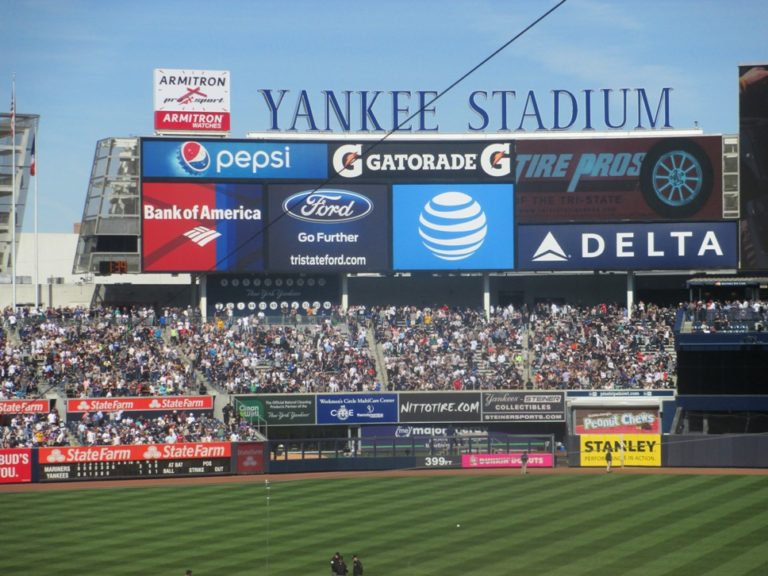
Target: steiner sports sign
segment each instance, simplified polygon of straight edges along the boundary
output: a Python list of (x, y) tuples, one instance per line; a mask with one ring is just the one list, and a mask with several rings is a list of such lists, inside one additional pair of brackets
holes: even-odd
[(230, 76), (228, 71), (187, 70), (173, 69), (154, 69), (154, 125), (157, 133), (227, 133), (230, 129)]
[(507, 391), (503, 392), (482, 392), (483, 410), (481, 419), (485, 422), (560, 422), (565, 421), (564, 392), (533, 393), (517, 391)]

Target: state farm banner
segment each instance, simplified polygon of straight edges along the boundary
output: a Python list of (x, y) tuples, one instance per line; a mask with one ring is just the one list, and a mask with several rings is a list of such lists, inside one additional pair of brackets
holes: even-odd
[(230, 75), (228, 71), (166, 69), (154, 69), (154, 121), (155, 131), (159, 133), (227, 133), (230, 129)]
[(733, 221), (711, 222), (644, 223), (640, 224), (618, 222), (612, 223), (531, 225), (518, 226), (517, 253), (517, 268), (521, 270), (673, 270), (706, 269), (735, 269), (738, 263), (738, 222)]
[(609, 450), (612, 454), (612, 466), (643, 466), (656, 467), (661, 466), (661, 436), (649, 434), (607, 434), (603, 435), (580, 435), (580, 465), (585, 467), (606, 465), (605, 455)]
[(121, 462), (157, 460), (220, 458), (230, 457), (232, 453), (231, 442), (212, 442), (204, 443), (154, 444), (147, 445), (87, 446), (44, 448), (39, 449), (38, 459), (40, 464), (58, 464), (92, 462)]
[(398, 406), (399, 422), (406, 423), (431, 422), (441, 423), (458, 422), (481, 422), (481, 396), (479, 392), (430, 392), (398, 393)]
[(213, 410), (214, 406), (213, 396), (169, 396), (167, 397), (123, 397), (101, 398), (84, 398), (67, 400), (67, 413), (72, 413), (129, 411), (165, 411), (182, 410), (186, 411), (195, 410)]
[(51, 411), (52, 404), (51, 400), (43, 399), (38, 399), (34, 400), (8, 400), (0, 401), (0, 415), (11, 414), (46, 414)]
[(31, 482), (32, 478), (32, 451), (28, 448), (23, 449), (0, 449), (0, 484), (5, 483), (24, 483)]
[(630, 220), (711, 220), (722, 218), (722, 138), (718, 136), (696, 136), (692, 137), (652, 137), (519, 140), (516, 144), (517, 156), (516, 218), (518, 223), (540, 223)]
[(574, 409), (573, 413), (574, 431), (575, 435), (590, 434), (660, 434), (660, 416), (658, 408), (630, 408), (632, 409), (596, 407), (597, 408)]
[(517, 391), (507, 391), (503, 392), (482, 392), (483, 407), (482, 418), (483, 422), (553, 422), (565, 420), (565, 392), (534, 393)]
[[(462, 454), (461, 468), (521, 468), (522, 464), (521, 459), (522, 453), (501, 453), (497, 454), (475, 453), (470, 454)], [(533, 468), (554, 467), (554, 459), (552, 453), (543, 453), (533, 452), (528, 454), (528, 461), (527, 466)]]

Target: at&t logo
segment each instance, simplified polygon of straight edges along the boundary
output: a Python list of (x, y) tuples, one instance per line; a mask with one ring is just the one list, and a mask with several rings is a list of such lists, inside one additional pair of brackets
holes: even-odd
[(457, 261), (471, 257), (484, 243), (488, 230), (485, 213), (479, 203), (469, 195), (458, 191), (448, 191), (434, 196), (424, 207), (419, 217), (419, 234), (425, 247), (437, 258), (449, 261)]

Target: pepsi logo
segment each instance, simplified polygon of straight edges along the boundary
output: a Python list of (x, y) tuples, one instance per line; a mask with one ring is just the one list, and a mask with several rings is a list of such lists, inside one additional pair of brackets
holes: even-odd
[(199, 142), (189, 141), (182, 144), (179, 151), (179, 160), (182, 167), (189, 173), (198, 174), (206, 171), (210, 166), (211, 162), (211, 158), (206, 148)]
[(452, 261), (462, 260), (470, 257), (481, 247), (487, 235), (486, 215), (478, 202), (464, 192), (450, 191), (435, 195), (424, 207), (419, 217), (419, 234), (425, 247), (436, 257), (443, 260)]
[(334, 223), (354, 221), (364, 217), (373, 211), (373, 202), (364, 195), (350, 191), (334, 189), (323, 189), (325, 190), (303, 191), (292, 195), (283, 202), (283, 210), (291, 217), (308, 222), (323, 223)]

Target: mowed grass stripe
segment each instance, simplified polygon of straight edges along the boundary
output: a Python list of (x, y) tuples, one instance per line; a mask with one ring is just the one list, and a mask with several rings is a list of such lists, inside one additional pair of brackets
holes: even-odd
[[(714, 515), (702, 514), (712, 502), (736, 501), (743, 491), (754, 495), (725, 520), (738, 527), (726, 545), (728, 575), (746, 574), (762, 567), (763, 557), (767, 478), (728, 477), (596, 475), (568, 476), (511, 474), (503, 476), (469, 476), (296, 481), (272, 483), (268, 492), (260, 483), (97, 491), (76, 491), (3, 495), (3, 575), (30, 574), (30, 555), (56, 574), (181, 574), (189, 567), (201, 574), (265, 574), (269, 562), (269, 576), (327, 574), (330, 555), (338, 549), (349, 558), (354, 551), (362, 555), (369, 575), (403, 571), (411, 576), (475, 574), (506, 576), (513, 574), (604, 574), (620, 565), (620, 555), (631, 558), (631, 565), (612, 572), (626, 574), (628, 568), (644, 574), (662, 574), (671, 565), (654, 563), (667, 541), (696, 525), (713, 521)], [(650, 533), (647, 538), (629, 538), (633, 517), (636, 525)], [(65, 533), (34, 528), (65, 522)], [(581, 557), (564, 552), (570, 543)], [(7, 526), (14, 526), (13, 538), (6, 539)], [(744, 520), (751, 504), (753, 520)], [(550, 557), (551, 562), (539, 563), (539, 557)], [(704, 572), (704, 563), (691, 568)], [(594, 512), (603, 518), (586, 519)]]
[[(722, 494), (739, 494), (741, 487), (719, 482), (717, 477), (708, 477), (698, 484), (672, 494), (666, 493), (653, 494), (647, 491), (639, 507), (635, 501), (629, 506), (616, 507), (609, 501), (602, 510), (584, 510), (585, 521), (581, 530), (560, 540), (557, 553), (548, 557), (547, 562), (527, 567), (543, 572), (551, 565), (568, 566), (567, 570), (552, 571), (553, 574), (630, 574), (633, 567), (652, 556), (663, 555), (669, 546), (669, 536), (674, 533), (676, 523), (683, 519), (700, 514), (702, 510), (701, 503)], [(605, 518), (612, 516), (613, 520), (605, 523)]]

